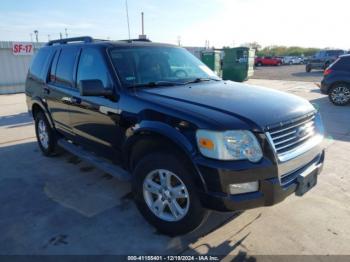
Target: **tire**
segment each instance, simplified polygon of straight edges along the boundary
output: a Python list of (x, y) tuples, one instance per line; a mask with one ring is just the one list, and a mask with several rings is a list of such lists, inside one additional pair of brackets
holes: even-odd
[(329, 91), (329, 92), (328, 96), (330, 101), (335, 105), (340, 106), (344, 106), (350, 103), (350, 85), (348, 84), (342, 83), (338, 83), (334, 85), (333, 85)]
[(56, 145), (55, 133), (54, 131), (51, 127), (44, 113), (42, 112), (38, 112), (35, 116), (35, 128), (37, 140), (40, 148), (42, 152), (45, 156), (51, 156), (55, 153)]
[[(185, 234), (192, 231), (201, 225), (207, 216), (208, 211), (202, 207), (200, 200), (196, 192), (194, 183), (191, 177), (192, 169), (187, 165), (183, 163), (187, 162), (175, 155), (165, 152), (153, 153), (146, 156), (139, 161), (136, 166), (133, 173), (134, 180), (132, 186), (135, 202), (140, 212), (148, 222), (156, 228), (160, 232), (167, 235), (173, 236)], [(171, 202), (174, 210), (174, 197), (173, 193), (176, 186), (181, 186), (181, 182), (184, 187), (181, 190), (181, 195), (186, 197), (175, 198), (177, 205), (176, 211), (172, 212), (170, 206)], [(161, 188), (166, 184), (160, 182), (161, 176), (166, 177), (170, 177), (171, 185), (169, 192)], [(157, 202), (153, 210), (151, 209), (152, 203), (155, 204)], [(152, 185), (152, 190), (146, 189)], [(164, 210), (160, 214), (159, 209)], [(156, 192), (158, 193), (150, 193), (150, 191)], [(177, 219), (174, 213), (178, 215)], [(174, 184), (177, 180), (178, 184)], [(164, 192), (160, 193), (161, 189)]]
[(259, 67), (263, 65), (260, 61), (259, 63), (258, 61), (257, 66), (259, 66)]
[(310, 65), (307, 64), (305, 68), (305, 71), (308, 73), (310, 73), (312, 69)]

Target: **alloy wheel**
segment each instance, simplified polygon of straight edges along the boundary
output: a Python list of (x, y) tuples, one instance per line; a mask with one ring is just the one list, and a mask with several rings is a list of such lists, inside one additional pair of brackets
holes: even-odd
[(188, 191), (183, 181), (175, 174), (168, 170), (161, 169), (157, 169), (152, 171), (145, 177), (143, 185), (143, 193), (144, 199), (147, 205), (154, 215), (161, 219), (166, 221), (173, 222), (181, 220), (188, 212), (190, 203), (190, 199)]
[(344, 86), (339, 86), (335, 88), (334, 88), (331, 93), (331, 97), (333, 101), (337, 104), (344, 104), (350, 101), (350, 90), (348, 87)]
[(47, 127), (45, 121), (42, 119), (40, 119), (38, 123), (38, 133), (40, 144), (41, 144), (43, 148), (48, 149), (49, 145), (49, 137)]

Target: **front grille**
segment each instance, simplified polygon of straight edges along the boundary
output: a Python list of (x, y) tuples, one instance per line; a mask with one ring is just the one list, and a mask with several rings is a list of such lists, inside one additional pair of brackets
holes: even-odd
[(304, 143), (315, 135), (315, 114), (309, 115), (298, 120), (286, 123), (273, 128), (269, 129), (268, 133), (270, 136), (274, 147), (277, 154), (282, 154), (292, 150), (296, 148)]

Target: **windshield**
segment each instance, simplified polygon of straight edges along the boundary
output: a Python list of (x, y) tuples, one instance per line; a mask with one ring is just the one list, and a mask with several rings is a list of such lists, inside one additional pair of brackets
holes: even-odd
[(121, 80), (125, 86), (129, 87), (146, 85), (150, 83), (154, 83), (165, 82), (177, 84), (182, 84), (195, 79), (212, 79), (216, 80), (221, 79), (204, 64), (186, 50), (182, 48), (172, 47), (135, 47), (115, 48), (110, 50), (110, 56), (113, 64)]

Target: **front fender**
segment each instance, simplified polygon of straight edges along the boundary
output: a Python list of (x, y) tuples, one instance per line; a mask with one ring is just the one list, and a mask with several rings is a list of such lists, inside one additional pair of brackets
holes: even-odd
[[(143, 138), (145, 134), (156, 134), (161, 136), (169, 140), (173, 143), (176, 144), (191, 162), (194, 169), (195, 169), (197, 176), (194, 176), (195, 182), (198, 187), (201, 191), (207, 192), (207, 187), (204, 179), (200, 171), (197, 166), (193, 161), (193, 157), (195, 157), (196, 153), (196, 148), (187, 137), (177, 130), (177, 128), (161, 122), (145, 120), (134, 126), (133, 130), (131, 135), (129, 135), (123, 147), (123, 153), (126, 157), (131, 150), (133, 145)], [(126, 158), (124, 163), (126, 166), (130, 159)]]
[(169, 139), (176, 144), (181, 148), (190, 156), (194, 155), (196, 150), (188, 139), (180, 132), (175, 128), (162, 122), (152, 121), (145, 120), (134, 126), (133, 132), (132, 136), (127, 139), (126, 144), (131, 144), (138, 136), (149, 132), (156, 133)]

